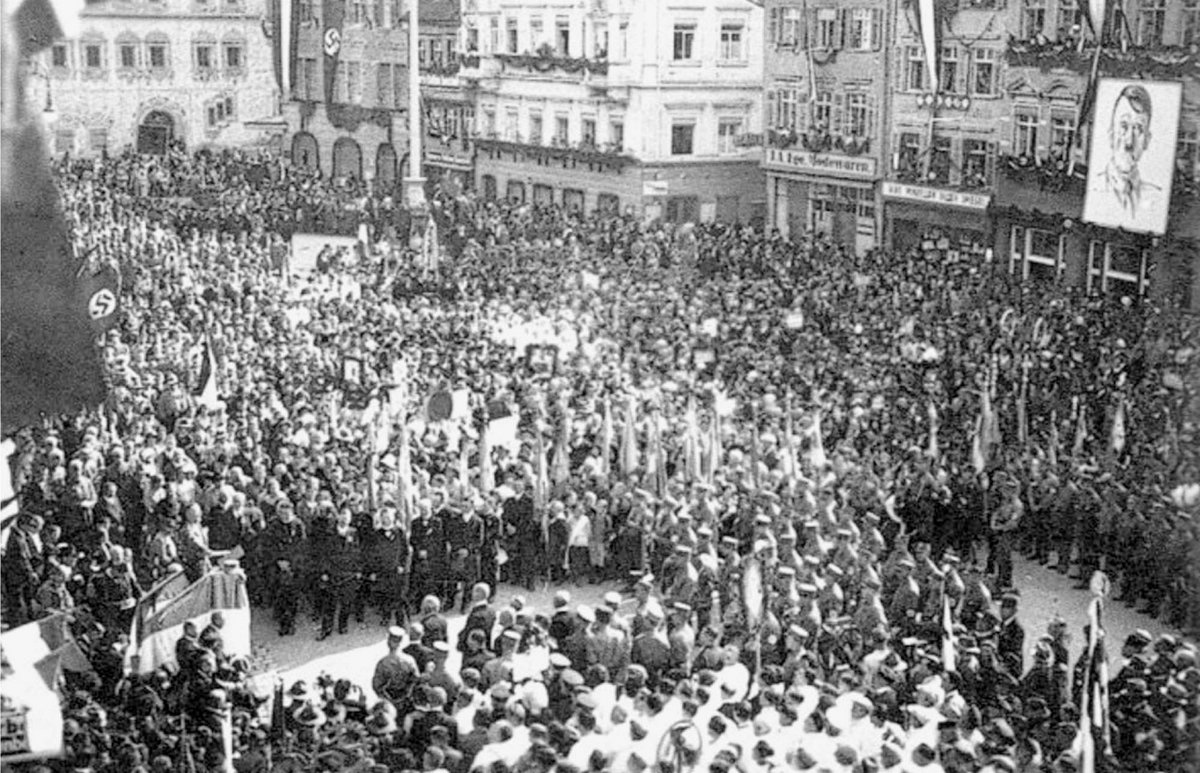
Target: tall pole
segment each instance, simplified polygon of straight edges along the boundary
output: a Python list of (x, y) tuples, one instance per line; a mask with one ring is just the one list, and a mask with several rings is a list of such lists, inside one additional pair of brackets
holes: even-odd
[(409, 0), (409, 33), (408, 50), (409, 92), (409, 174), (404, 180), (406, 191), (406, 202), (409, 208), (423, 213), (426, 203), (425, 199), (422, 157), (422, 127), (420, 96), (419, 23), (419, 0)]

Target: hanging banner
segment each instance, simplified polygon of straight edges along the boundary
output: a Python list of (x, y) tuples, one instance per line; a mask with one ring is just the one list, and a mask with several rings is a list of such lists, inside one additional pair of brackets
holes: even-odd
[(326, 105), (336, 104), (336, 84), (342, 39), (342, 30), (346, 4), (341, 0), (325, 0), (321, 17), (324, 23), (322, 42), (324, 57), (324, 92)]

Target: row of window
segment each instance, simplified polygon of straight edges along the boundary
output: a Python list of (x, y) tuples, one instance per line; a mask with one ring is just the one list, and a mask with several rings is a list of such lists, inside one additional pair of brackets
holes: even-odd
[[(1136, 246), (1096, 240), (1089, 242), (1086, 288), (1088, 292), (1135, 297), (1144, 294), (1149, 284), (1149, 259), (1147, 251)], [(1060, 233), (1014, 225), (1010, 233), (1010, 271), (1020, 274), (1023, 280), (1058, 282), (1065, 271), (1066, 249), (1066, 236)]]
[[(955, 45), (941, 46), (939, 61), (938, 81), (939, 91), (986, 97), (999, 96), (999, 54), (996, 49), (984, 47), (961, 48)], [(927, 71), (923, 47), (918, 46), (905, 46), (900, 89), (917, 92), (930, 90), (931, 86)]]
[(863, 51), (879, 50), (882, 46), (883, 26), (883, 11), (877, 8), (860, 8), (840, 9), (832, 7), (805, 9), (798, 7), (771, 8), (768, 14), (767, 42), (776, 47), (793, 47), (801, 49)]
[[(555, 111), (552, 122), (548, 122), (541, 109), (529, 108), (523, 127), (520, 121), (519, 109), (511, 106), (505, 109), (503, 126), (497, 127), (497, 111), (489, 106), (482, 109), (481, 132), (486, 136), (495, 136), (509, 141), (551, 145), (568, 146), (575, 140), (569, 113)], [(583, 116), (580, 121), (577, 141), (583, 145), (596, 147), (606, 145), (620, 150), (624, 144), (624, 123), (622, 119), (611, 119), (608, 124), (607, 136), (602, 138), (598, 135), (596, 118), (592, 116)]]
[[(110, 47), (108, 41), (95, 38), (86, 38), (75, 44), (57, 41), (50, 49), (50, 65), (53, 70), (63, 74), (77, 69), (88, 75), (104, 75), (110, 68), (110, 58), (115, 50), (115, 67), (118, 72), (146, 70), (166, 72), (172, 69), (173, 62), (170, 40), (166, 35), (152, 34), (143, 39), (126, 35), (117, 38)], [(222, 70), (229, 75), (243, 74), (246, 63), (246, 42), (239, 38), (219, 42), (214, 39), (199, 39), (192, 42), (192, 68), (199, 73), (215, 73)]]
[(940, 134), (934, 134), (928, 160), (923, 156), (924, 144), (923, 134), (918, 132), (902, 132), (897, 136), (893, 158), (894, 171), (906, 179), (915, 179), (919, 176), (923, 181), (943, 185), (960, 185), (964, 187), (978, 188), (989, 187), (994, 181), (997, 143), (985, 139), (961, 138)]
[[(1127, 9), (1130, 31), (1136, 44), (1143, 46), (1177, 45), (1186, 47), (1200, 42), (1200, 0), (1184, 0), (1177, 10), (1168, 8), (1167, 0), (1137, 0), (1135, 6)], [(1078, 0), (1022, 0), (1019, 32), (1021, 39), (1034, 40), (1042, 36), (1059, 40), (1078, 37), (1086, 23)]]
[(766, 91), (766, 121), (768, 128), (803, 132), (814, 129), (828, 132), (832, 135), (858, 139), (869, 139), (875, 135), (877, 99), (867, 92), (844, 87), (834, 91), (820, 89), (812, 100), (808, 91), (793, 87), (782, 87)]

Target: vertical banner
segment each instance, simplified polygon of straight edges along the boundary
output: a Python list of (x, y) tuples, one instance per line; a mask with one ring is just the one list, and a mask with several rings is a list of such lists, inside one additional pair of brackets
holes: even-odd
[(937, 26), (938, 22), (933, 0), (918, 0), (918, 9), (922, 40), (924, 49), (926, 66), (929, 74), (930, 89), (935, 95), (939, 90), (937, 63), (938, 59), (938, 31)]
[(299, 3), (294, 0), (275, 0), (272, 4), (272, 16), (269, 36), (272, 40), (273, 60), (276, 80), (285, 101), (291, 98), (297, 57), (297, 32), (299, 25)]
[(322, 19), (324, 26), (322, 41), (324, 56), (324, 91), (326, 105), (336, 103), (336, 85), (342, 39), (342, 30), (345, 11), (345, 0), (324, 0), (323, 5)]

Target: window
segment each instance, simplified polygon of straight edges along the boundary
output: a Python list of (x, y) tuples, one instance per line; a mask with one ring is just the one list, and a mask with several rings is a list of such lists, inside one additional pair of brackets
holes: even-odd
[(1059, 41), (1078, 35), (1082, 24), (1082, 16), (1078, 0), (1059, 0), (1056, 30), (1056, 36)]
[(939, 64), (939, 80), (938, 84), (939, 90), (952, 93), (958, 91), (958, 46), (944, 46), (941, 50), (941, 60)]
[(722, 61), (731, 62), (739, 62), (744, 60), (744, 47), (743, 43), (744, 27), (741, 22), (726, 22), (721, 24), (719, 57)]
[(976, 188), (990, 187), (992, 181), (994, 153), (991, 144), (983, 140), (971, 139), (963, 139), (963, 156), (962, 183), (965, 187)]
[(924, 54), (920, 46), (908, 46), (905, 50), (906, 59), (905, 76), (905, 88), (910, 91), (919, 91), (925, 89), (925, 65)]
[(1069, 145), (1074, 127), (1074, 119), (1065, 115), (1052, 115), (1050, 126), (1050, 152), (1065, 157), (1069, 149)]
[(347, 63), (346, 72), (346, 92), (347, 102), (353, 104), (361, 104), (363, 92), (362, 83), (362, 69), (363, 63), (355, 61)]
[(348, 21), (355, 24), (369, 24), (373, 23), (371, 17), (373, 14), (373, 3), (363, 0), (349, 0), (349, 17)]
[(137, 65), (137, 53), (138, 47), (136, 43), (132, 42), (122, 42), (118, 44), (118, 55), (119, 67), (123, 69), (136, 69)]
[(673, 58), (677, 61), (691, 60), (693, 57), (696, 32), (696, 24), (690, 22), (684, 23), (678, 22), (674, 24), (673, 37)]
[(507, 50), (508, 53), (518, 53), (519, 49), (518, 34), (518, 23), (516, 18), (510, 18), (505, 21), (506, 30)]
[(816, 38), (817, 36), (816, 48), (826, 50), (837, 48), (839, 43), (837, 26), (838, 12), (836, 8), (822, 8), (817, 10)]
[(195, 49), (195, 64), (197, 69), (202, 71), (211, 70), (213, 67), (213, 46), (209, 44), (196, 44)]
[(1056, 233), (1044, 230), (1014, 226), (1011, 231), (1011, 252), (1010, 271), (1014, 273), (1019, 271), (1022, 281), (1034, 280), (1050, 282), (1057, 282), (1063, 269), (1063, 251), (1062, 238)]
[(718, 136), (717, 141), (718, 153), (723, 154), (733, 154), (738, 152), (737, 141), (738, 136), (742, 133), (742, 127), (743, 123), (741, 119), (721, 119), (718, 124)]
[(473, 26), (467, 28), (466, 48), (468, 53), (476, 53), (479, 49), (479, 32), (477, 28)]
[(544, 140), (544, 132), (543, 117), (541, 111), (531, 110), (529, 117), (529, 132), (528, 141), (533, 144), (542, 144)]
[(570, 26), (569, 17), (556, 17), (556, 49), (561, 55), (566, 56), (570, 54), (571, 49), (570, 45), (571, 41)]
[(604, 59), (608, 57), (609, 41), (609, 34), (607, 25), (601, 22), (596, 22), (593, 33), (593, 56), (599, 59)]
[(495, 111), (492, 109), (485, 109), (482, 111), (483, 123), (483, 130), (486, 136), (495, 136), (496, 132), (496, 120)]
[(56, 43), (51, 47), (50, 60), (51, 67), (60, 69), (64, 69), (68, 67), (68, 52), (67, 45), (63, 43)]
[(801, 9), (797, 7), (783, 7), (780, 43), (785, 46), (797, 46), (802, 44), (802, 20)]
[(583, 118), (581, 125), (581, 143), (587, 146), (595, 146), (596, 142), (596, 122), (594, 118)]
[(347, 69), (348, 67), (348, 62), (344, 61), (338, 61), (334, 75), (333, 92), (335, 102), (346, 104), (349, 100), (348, 81)]
[(867, 8), (854, 8), (849, 13), (848, 49), (862, 51), (874, 49), (876, 46), (875, 40), (877, 33), (877, 27), (875, 18), (876, 10)]
[(1194, 127), (1181, 127), (1178, 137), (1176, 160), (1177, 171), (1189, 179), (1195, 177), (1197, 164), (1200, 160), (1198, 153), (1200, 146), (1200, 130)]
[(1017, 111), (1014, 117), (1014, 129), (1013, 150), (1015, 155), (1035, 155), (1037, 150), (1038, 117), (1036, 113), (1028, 110)]
[(1148, 284), (1146, 252), (1133, 246), (1114, 244), (1110, 242), (1092, 241), (1090, 245), (1087, 290), (1093, 293), (1108, 293), (1117, 297), (1124, 296), (1137, 297), (1143, 294)]
[(149, 65), (152, 70), (163, 70), (167, 68), (168, 64), (168, 44), (164, 41), (148, 42), (147, 49)]
[(861, 93), (851, 93), (846, 95), (846, 118), (845, 133), (855, 138), (865, 138), (871, 134), (870, 121), (869, 95)]
[(830, 131), (832, 127), (834, 99), (832, 92), (820, 91), (817, 95), (813, 108), (813, 116), (815, 128), (826, 131)]
[(316, 18), (314, 10), (314, 0), (299, 0), (298, 6), (298, 10), (301, 23), (306, 23), (315, 22)]
[(545, 41), (544, 21), (540, 16), (536, 16), (530, 19), (530, 45), (531, 49), (536, 51)]
[(494, 16), (490, 18), (489, 37), (489, 53), (500, 52), (500, 19)]
[(1165, 24), (1166, 0), (1140, 0), (1138, 16), (1138, 43), (1143, 46), (1161, 46), (1163, 42), (1163, 35)]
[(89, 139), (89, 146), (92, 151), (98, 153), (107, 149), (108, 143), (108, 128), (93, 128), (88, 131)]
[(1187, 47), (1200, 43), (1200, 0), (1185, 0), (1181, 10), (1180, 45)]
[(617, 121), (611, 121), (609, 128), (609, 136), (611, 145), (618, 149), (622, 149), (624, 141), (624, 126), (623, 122)]
[(73, 153), (75, 150), (75, 133), (73, 129), (69, 130), (60, 130), (55, 131), (55, 152), (61, 154), (69, 152)]
[(938, 135), (933, 137), (929, 168), (929, 179), (933, 182), (944, 185), (949, 185), (952, 165), (952, 138), (944, 135)]
[(972, 52), (973, 73), (972, 78), (972, 94), (982, 96), (991, 96), (997, 94), (996, 77), (996, 53), (994, 49), (978, 48)]
[(695, 126), (693, 123), (678, 123), (672, 124), (671, 133), (671, 155), (691, 155), (694, 151), (693, 143)]
[(393, 69), (390, 64), (382, 63), (377, 65), (377, 74), (376, 105), (383, 107), (393, 107)]
[(518, 109), (515, 107), (507, 107), (505, 113), (504, 134), (505, 138), (514, 141), (519, 139), (518, 118)]
[(318, 67), (316, 58), (302, 58), (298, 60), (299, 70), (295, 85), (298, 98), (310, 100), (317, 98), (317, 71)]
[(904, 132), (900, 134), (896, 156), (897, 171), (902, 173), (911, 174), (918, 171), (921, 152), (921, 134), (914, 132)]
[(562, 114), (557, 114), (555, 121), (555, 140), (560, 144), (565, 146), (568, 142), (569, 134), (569, 116)]
[(241, 43), (226, 43), (224, 46), (225, 64), (225, 68), (229, 70), (241, 70), (244, 65), (243, 47)]
[(103, 45), (99, 43), (85, 43), (83, 47), (85, 68), (91, 70), (100, 70), (103, 66)]
[(797, 127), (797, 118), (800, 99), (798, 90), (793, 88), (780, 89), (779, 114), (778, 128), (790, 129)]
[(440, 67), (443, 63), (441, 41), (436, 39), (430, 41), (430, 64), (436, 67)]
[(1046, 24), (1047, 0), (1023, 0), (1023, 4), (1021, 20), (1021, 33), (1024, 40), (1031, 40), (1043, 32)]

